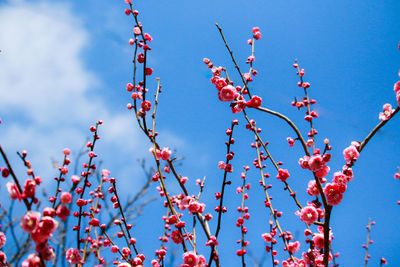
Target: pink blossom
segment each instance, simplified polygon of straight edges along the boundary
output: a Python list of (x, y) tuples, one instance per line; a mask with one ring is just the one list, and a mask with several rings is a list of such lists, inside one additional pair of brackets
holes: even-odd
[(151, 35), (147, 33), (146, 34), (145, 32), (144, 37), (147, 41), (151, 42), (153, 39)]
[(259, 29), (259, 27), (255, 27), (251, 30), (253, 31), (253, 35), (254, 39), (258, 40), (261, 39), (261, 33)]
[(171, 149), (170, 151), (168, 147), (164, 147), (161, 152), (160, 154), (161, 158), (161, 159), (166, 160), (168, 160), (170, 158), (171, 154)]
[(339, 186), (335, 184), (327, 183), (324, 189), (324, 192), (326, 196), (327, 202), (330, 205), (338, 205), (341, 201), (343, 197), (343, 195), (340, 191), (340, 190)]
[(389, 119), (394, 111), (392, 108), (393, 107), (389, 104), (384, 104), (383, 107), (383, 112), (380, 112), (379, 114), (379, 118), (381, 121), (385, 121)]
[(140, 28), (138, 27), (134, 27), (133, 31), (135, 35), (139, 35), (141, 32)]
[[(160, 149), (156, 149), (155, 154), (157, 160), (159, 160), (161, 157), (161, 151)], [(149, 150), (149, 151), (154, 157), (154, 146), (151, 146)]]
[(0, 250), (5, 245), (7, 240), (5, 234), (2, 232), (0, 232)]
[(251, 99), (251, 100), (246, 103), (247, 107), (253, 108), (257, 108), (261, 106), (262, 102), (262, 101), (261, 97), (254, 95), (253, 95)]
[(48, 247), (47, 249), (42, 252), (41, 253), (42, 256), (45, 261), (51, 261), (54, 257), (55, 259), (55, 253), (54, 253), (55, 251), (53, 247)]
[(244, 79), (249, 82), (253, 81), (253, 78), (251, 77), (251, 73), (244, 73), (243, 76)]
[(290, 177), (290, 174), (289, 174), (287, 169), (279, 169), (276, 178), (282, 181), (282, 182), (286, 182), (284, 181), (288, 180), (286, 179)]
[(48, 239), (56, 229), (58, 226), (58, 222), (53, 218), (49, 216), (44, 216), (39, 222), (38, 226), (36, 229), (41, 237), (45, 239)]
[(12, 199), (14, 200), (18, 199), (20, 200), (21, 198), (20, 193), (17, 186), (12, 182), (8, 182), (6, 185), (8, 192), (11, 198)]
[(131, 267), (131, 265), (129, 263), (125, 262), (123, 263), (119, 263), (117, 267)]
[(307, 193), (312, 196), (318, 196), (319, 194), (319, 190), (315, 180), (310, 180), (308, 184)]
[(178, 204), (178, 208), (182, 210), (184, 210), (189, 207), (189, 205), (193, 200), (194, 202), (194, 198), (190, 196), (186, 196), (182, 198)]
[(60, 205), (57, 207), (56, 214), (62, 221), (66, 221), (66, 220), (70, 214), (70, 209), (69, 211), (68, 207), (61, 205)]
[(314, 172), (318, 171), (325, 167), (326, 162), (323, 159), (321, 155), (316, 155), (314, 156), (313, 156), (309, 159), (308, 164), (309, 169)]
[(67, 261), (71, 264), (80, 264), (82, 258), (78, 249), (74, 248), (69, 248), (66, 253), (66, 257)]
[(225, 169), (225, 164), (226, 166), (225, 162), (221, 161), (219, 161), (218, 166), (218, 168), (222, 170), (223, 169)]
[(30, 233), (35, 229), (39, 222), (41, 215), (39, 212), (35, 211), (27, 211), (21, 218), (20, 225), (21, 229), (25, 232)]
[(137, 56), (137, 61), (140, 63), (144, 63), (145, 59), (144, 55), (145, 54), (141, 53)]
[(220, 90), (226, 86), (227, 86), (227, 84), (226, 79), (222, 78), (219, 78), (214, 81), (214, 82), (217, 89)]
[(153, 71), (153, 69), (151, 68), (146, 68), (144, 72), (146, 73), (144, 74), (148, 76), (152, 75)]
[(300, 246), (300, 245), (299, 241), (295, 241), (297, 242), (289, 242), (288, 244), (288, 248), (289, 252), (293, 253), (292, 254), (298, 251)]
[(293, 147), (295, 142), (295, 140), (293, 138), (289, 137), (287, 137), (287, 142), (288, 140), (289, 147)]
[(204, 256), (202, 255), (198, 255), (198, 262), (196, 267), (206, 267), (206, 260)]
[(345, 149), (344, 148), (343, 154), (344, 158), (346, 161), (347, 162), (356, 161), (359, 156), (359, 152), (355, 145), (350, 145), (350, 146)]
[(270, 233), (265, 233), (261, 235), (264, 241), (267, 242), (272, 242), (273, 238)]
[(330, 167), (326, 166), (323, 166), (321, 169), (316, 172), (315, 171), (315, 176), (319, 178), (323, 178), (326, 177), (330, 170)]
[(66, 156), (70, 155), (70, 149), (66, 148), (63, 149), (63, 154)]
[(300, 164), (301, 168), (306, 169), (307, 169), (309, 168), (308, 164), (310, 157), (308, 156), (304, 156), (304, 157), (299, 159), (298, 163)]
[(192, 251), (189, 251), (183, 254), (183, 260), (184, 264), (186, 264), (190, 267), (194, 267), (196, 266), (198, 262), (198, 258), (196, 254)]
[(49, 207), (45, 207), (43, 210), (42, 214), (44, 215), (42, 216), (47, 216), (54, 217), (56, 216), (56, 212), (53, 208)]
[(188, 207), (189, 213), (190, 214), (196, 213), (200, 213), (204, 212), (205, 208), (205, 204), (203, 203), (201, 203), (197, 201), (192, 200), (194, 201), (191, 201)]
[(400, 92), (400, 81), (397, 81), (394, 85), (394, 91), (396, 94)]
[(72, 183), (75, 184), (79, 183), (80, 179), (80, 177), (76, 175), (72, 175), (71, 178)]
[(218, 244), (218, 242), (215, 236), (211, 236), (209, 240), (207, 241), (205, 245), (208, 246), (212, 246), (210, 245), (217, 246)]
[(238, 95), (238, 94), (235, 88), (231, 85), (228, 85), (224, 87), (218, 92), (219, 101), (220, 100), (224, 102), (230, 102), (234, 100), (235, 100)]
[(5, 253), (1, 251), (0, 252), (0, 264), (4, 265), (5, 266), (6, 266), (7, 258)]
[(171, 233), (171, 237), (172, 241), (176, 244), (178, 244), (182, 243), (183, 239), (183, 237), (181, 233), (177, 230), (176, 230)]
[(35, 196), (35, 193), (36, 185), (35, 181), (30, 179), (27, 179), (25, 182), (24, 187), (24, 191), (25, 197), (32, 198), (36, 197)]
[(338, 186), (340, 192), (343, 193), (346, 191), (347, 187), (348, 180), (346, 176), (341, 172), (336, 172), (335, 171), (333, 180), (332, 182)]
[(149, 111), (151, 108), (151, 102), (150, 102), (146, 100), (141, 103), (141, 108), (145, 111)]
[(315, 207), (311, 206), (307, 206), (303, 208), (300, 213), (300, 217), (301, 221), (302, 221), (309, 225), (313, 224), (318, 218), (318, 213)]
[(61, 203), (66, 204), (70, 204), (72, 201), (72, 197), (70, 193), (68, 192), (63, 192), (60, 197), (60, 199)]
[(323, 249), (324, 247), (324, 237), (323, 233), (317, 233), (319, 234), (314, 234), (313, 236), (313, 240), (315, 247), (319, 249)]
[(26, 260), (23, 261), (21, 266), (24, 267), (37, 267), (41, 266), (40, 258), (37, 254), (33, 253), (31, 253)]
[(111, 247), (111, 252), (113, 253), (117, 253), (119, 250), (118, 246), (115, 245)]

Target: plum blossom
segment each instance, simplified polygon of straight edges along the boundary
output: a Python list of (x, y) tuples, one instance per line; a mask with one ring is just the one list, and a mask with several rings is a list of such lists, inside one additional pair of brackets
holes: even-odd
[(218, 242), (215, 236), (211, 236), (209, 240), (206, 242), (206, 246), (212, 246), (210, 245), (217, 246), (218, 244)]
[(324, 189), (324, 194), (326, 195), (327, 203), (332, 206), (337, 205), (340, 203), (343, 197), (343, 195), (340, 190), (339, 186), (336, 184), (327, 183)]
[(276, 178), (282, 181), (282, 182), (286, 182), (284, 181), (288, 180), (286, 179), (290, 177), (290, 174), (289, 174), (287, 169), (279, 169)]
[(289, 242), (288, 244), (288, 248), (289, 252), (294, 253), (298, 251), (300, 246), (300, 245), (299, 241), (295, 241), (297, 242)]
[(197, 264), (199, 260), (198, 261), (198, 257), (193, 251), (189, 251), (183, 254), (183, 260), (184, 264), (185, 264), (189, 267), (195, 267)]
[(313, 235), (313, 240), (315, 247), (319, 249), (323, 249), (324, 247), (324, 237), (323, 233), (318, 233)]
[(0, 252), (0, 263), (1, 265), (5, 265), (7, 261), (7, 257), (5, 253), (1, 251)]
[(258, 40), (261, 39), (261, 33), (259, 27), (253, 27), (253, 28), (252, 30), (254, 39)]
[(32, 233), (32, 232), (37, 226), (39, 222), (41, 215), (39, 212), (35, 211), (28, 211), (21, 217), (20, 226), (23, 231), (27, 233)]
[(307, 193), (312, 196), (318, 196), (319, 194), (319, 190), (315, 180), (310, 180), (308, 184)]
[(224, 87), (218, 92), (219, 101), (220, 100), (224, 102), (230, 102), (234, 100), (238, 97), (238, 94), (235, 88), (231, 85), (228, 85)]
[(254, 95), (255, 96), (252, 96), (251, 100), (246, 103), (247, 107), (253, 108), (257, 108), (261, 106), (262, 102), (262, 98), (258, 96)]
[(74, 248), (69, 248), (66, 253), (66, 257), (67, 261), (71, 264), (77, 264), (81, 263), (81, 260), (82, 258), (78, 249)]
[(289, 137), (287, 137), (287, 142), (288, 140), (289, 147), (293, 147), (295, 142), (295, 140), (293, 138)]
[(20, 190), (19, 192), (17, 185), (12, 182), (8, 182), (6, 185), (8, 192), (11, 198), (12, 199), (14, 200), (19, 199), (20, 201), (21, 197)]
[(70, 204), (72, 201), (72, 197), (70, 193), (68, 192), (63, 192), (60, 197), (60, 199), (61, 203), (66, 204)]
[(389, 104), (384, 104), (383, 107), (383, 112), (380, 112), (379, 114), (379, 118), (381, 121), (385, 121), (389, 119), (394, 111), (392, 108), (393, 107)]
[(396, 82), (394, 86), (394, 90), (395, 92), (398, 105), (400, 106), (400, 81)]
[(24, 267), (36, 267), (40, 266), (41, 263), (40, 258), (37, 254), (33, 253), (31, 253), (28, 257), (28, 258), (23, 261), (21, 266)]
[(171, 233), (171, 237), (172, 241), (176, 244), (178, 244), (182, 243), (183, 239), (183, 237), (181, 233), (177, 230), (176, 230)]
[(318, 213), (315, 207), (313, 206), (306, 206), (301, 210), (299, 215), (300, 215), (301, 222), (302, 221), (309, 225), (313, 224), (318, 218)]
[(0, 248), (4, 247), (4, 244), (5, 246), (7, 240), (5, 234), (2, 232), (0, 232)]
[(340, 193), (344, 193), (346, 191), (347, 187), (348, 180), (346, 176), (341, 172), (336, 172), (335, 171), (333, 180), (332, 182), (337, 185), (340, 192)]
[(356, 146), (352, 144), (348, 147), (344, 149), (343, 153), (344, 159), (348, 162), (356, 161), (359, 156), (359, 152)]
[(269, 233), (265, 233), (261, 235), (264, 241), (267, 242), (272, 242), (273, 238), (271, 234)]

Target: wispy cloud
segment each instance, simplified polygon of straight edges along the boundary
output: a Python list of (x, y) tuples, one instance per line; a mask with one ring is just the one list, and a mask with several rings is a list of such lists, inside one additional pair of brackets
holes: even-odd
[(50, 157), (61, 158), (62, 147), (80, 148), (89, 134), (88, 127), (100, 119), (105, 122), (100, 131), (102, 139), (98, 144), (105, 163), (114, 166), (114, 175), (142, 175), (140, 171), (135, 170), (131, 165), (147, 151), (148, 143), (135, 127), (133, 117), (127, 113), (118, 113), (109, 109), (106, 100), (99, 94), (102, 84), (101, 80), (85, 66), (83, 54), (90, 41), (90, 35), (81, 22), (72, 12), (68, 5), (47, 2), (29, 3), (22, 1), (13, 1), (8, 4), (0, 6), (0, 48), (2, 52), (0, 56), (0, 115), (4, 123), (0, 127), (0, 140), (10, 153), (27, 149), (30, 154), (35, 169), (48, 180), (56, 173), (51, 168)]

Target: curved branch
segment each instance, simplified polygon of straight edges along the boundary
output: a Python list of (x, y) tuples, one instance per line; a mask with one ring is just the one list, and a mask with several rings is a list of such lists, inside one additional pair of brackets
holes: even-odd
[(300, 132), (296, 126), (289, 118), (282, 114), (278, 112), (271, 110), (267, 108), (261, 107), (259, 107), (256, 109), (270, 114), (280, 118), (287, 122), (294, 131), (296, 132), (297, 136), (297, 137), (300, 141), (302, 143), (303, 149), (307, 156), (311, 156), (310, 155), (308, 148), (304, 139)]

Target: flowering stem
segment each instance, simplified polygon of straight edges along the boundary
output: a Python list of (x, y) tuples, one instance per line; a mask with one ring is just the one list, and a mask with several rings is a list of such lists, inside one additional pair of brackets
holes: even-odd
[(259, 150), (258, 141), (258, 135), (255, 130), (255, 145), (257, 153), (257, 158), (259, 166), (260, 171), (260, 175), (262, 182), (262, 186), (264, 190), (266, 198), (266, 203), (268, 203), (268, 206), (273, 217), (276, 225), (282, 238), (282, 239), (287, 251), (288, 251), (289, 255), (293, 262), (295, 261), (293, 256), (291, 252), (289, 251), (287, 242), (285, 238), (285, 235), (282, 229), (278, 220), (275, 212), (272, 205), (265, 181), (262, 165), (261, 159), (261, 155)]
[[(328, 267), (329, 257), (329, 253), (327, 253), (329, 250), (329, 223), (330, 215), (332, 210), (332, 206), (325, 206), (326, 201), (325, 203), (324, 201), (325, 212), (324, 233), (324, 253), (324, 258), (323, 260), (324, 266)], [(382, 121), (373, 129), (361, 143), (358, 149), (360, 153), (372, 138), (378, 131), (381, 128), (400, 111), (400, 107), (397, 107), (392, 114), (388, 120)], [(353, 161), (346, 167), (350, 168), (354, 165)], [(325, 195), (321, 194), (324, 200)], [(320, 179), (316, 179), (317, 182)]]
[[(58, 178), (57, 181), (57, 186), (55, 195), (54, 200), (52, 206), (53, 210), (55, 207), (55, 206), (58, 194), (59, 194), (59, 188), (61, 180), (63, 174), (62, 173), (60, 168), (60, 173)], [(64, 155), (63, 166), (64, 168), (66, 160), (67, 156), (68, 155)]]
[[(7, 166), (8, 170), (9, 170), (12, 177), (20, 193), (24, 192), (23, 191), (21, 186), (12, 168), (4, 151), (1, 145), (0, 146), (0, 152)], [(28, 211), (31, 210), (31, 205), (25, 197), (23, 200), (23, 201)]]
[[(113, 187), (115, 196), (116, 196), (118, 205), (123, 221), (124, 225), (126, 229), (126, 231), (128, 235), (128, 238), (126, 235), (123, 229), (121, 223), (120, 225), (121, 229), (123, 232), (126, 239), (127, 244), (130, 249), (131, 242), (130, 241), (132, 237), (127, 226), (126, 220), (127, 221), (123, 210), (122, 207), (121, 202), (120, 204), (120, 199), (118, 195), (117, 190), (115, 183), (113, 183)], [(133, 247), (136, 254), (137, 255), (138, 255), (138, 251), (135, 245), (136, 244), (132, 244)], [(129, 236), (129, 241), (128, 239)]]
[[(98, 207), (99, 201), (101, 195), (101, 191), (103, 183), (103, 176), (101, 176), (100, 183), (99, 187), (98, 188), (97, 197), (95, 205), (93, 205), (92, 219), (93, 218), (95, 218), (95, 212)], [(89, 240), (89, 237), (88, 239), (87, 237), (84, 247), (82, 260), (84, 263), (87, 255), (87, 248)], [(90, 237), (91, 231), (92, 231), (93, 225), (90, 225), (89, 230), (87, 236)]]
[[(223, 181), (221, 190), (221, 194), (219, 206), (218, 219), (216, 231), (215, 233), (215, 237), (217, 238), (219, 234), (221, 225), (222, 213), (224, 194), (226, 183), (227, 173), (228, 173), (225, 169), (224, 174)], [(232, 122), (231, 127), (232, 132), (229, 136), (227, 146), (227, 150), (226, 154), (228, 155), (230, 152), (231, 142), (234, 128), (234, 124)], [(229, 164), (230, 160), (228, 159), (226, 159), (225, 165)]]
[(226, 40), (221, 28), (217, 22), (216, 25), (216, 26), (218, 29), (222, 38), (227, 49), (230, 54), (232, 60), (241, 78), (244, 85), (243, 89), (242, 87), (242, 93), (243, 91), (243, 90), (247, 89), (250, 99), (251, 97), (250, 90), (249, 90), (247, 82), (244, 77), (236, 61), (232, 51), (229, 46)]
[(397, 111), (398, 113), (400, 109), (400, 107), (397, 107), (392, 114), (388, 120), (382, 121), (374, 128), (362, 142), (359, 147), (359, 151), (360, 153), (363, 149), (371, 139), (378, 131), (381, 128), (392, 118), (396, 115)]
[[(243, 179), (242, 188), (242, 194), (241, 213), (241, 217), (244, 218), (245, 218), (245, 214), (244, 210), (245, 206), (245, 196), (246, 182), (246, 178), (247, 170), (245, 170)], [(243, 253), (245, 245), (243, 226), (244, 222), (241, 225), (241, 239), (242, 257), (241, 255), (242, 261), (242, 267), (244, 267), (246, 266), (245, 259), (245, 253)]]
[(373, 224), (371, 220), (372, 219), (369, 219), (369, 223), (367, 227), (366, 226), (367, 230), (367, 242), (365, 246), (365, 254), (364, 263), (364, 267), (366, 267), (368, 262), (369, 257), (368, 252), (370, 241), (370, 236), (371, 228)]
[[(275, 161), (272, 157), (265, 143), (261, 138), (257, 132), (256, 127), (252, 125), (250, 120), (247, 115), (245, 111), (243, 109), (243, 113), (247, 121), (251, 126), (253, 131), (255, 134), (257, 138), (256, 142), (259, 141), (263, 147), (268, 156), (268, 157), (274, 166), (277, 171), (279, 171), (279, 167)], [(300, 211), (302, 208), (302, 207), (297, 198), (294, 192), (286, 181), (284, 182), (286, 187), (290, 193), (291, 196), (294, 200)]]
[(271, 110), (267, 108), (261, 107), (259, 107), (256, 109), (270, 114), (280, 118), (287, 122), (297, 135), (298, 141), (299, 139), (301, 143), (304, 151), (307, 156), (311, 156), (310, 155), (308, 148), (304, 139), (300, 132), (296, 126), (289, 118), (278, 112)]
[[(83, 195), (84, 195), (87, 184), (87, 182), (92, 165), (93, 157), (89, 157), (88, 168), (87, 166), (86, 172), (85, 174), (81, 176), (81, 178), (85, 178), (84, 180), (82, 192), (80, 195), (80, 199), (82, 199)], [(81, 225), (82, 213), (83, 206), (79, 207), (78, 223), (77, 232), (77, 248), (80, 249), (80, 229)], [(91, 148), (90, 146), (91, 152), (93, 152), (95, 143), (98, 138), (97, 132), (98, 130), (99, 123), (96, 123), (95, 132), (94, 130), (93, 138), (93, 142)], [(70, 191), (71, 192), (77, 187), (78, 183), (74, 184)], [(60, 205), (61, 201), (59, 204)]]

